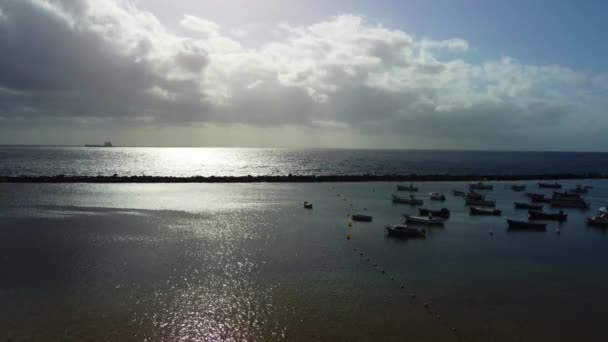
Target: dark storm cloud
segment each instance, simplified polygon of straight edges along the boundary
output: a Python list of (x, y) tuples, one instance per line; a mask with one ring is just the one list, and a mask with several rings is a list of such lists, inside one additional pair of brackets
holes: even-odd
[[(155, 65), (155, 61), (149, 58), (151, 44), (142, 36), (132, 51), (120, 50), (124, 47), (107, 38), (112, 34), (120, 34), (110, 32), (107, 36), (86, 26), (94, 24), (70, 16), (76, 14), (81, 15), (87, 11), (87, 4), (81, 1), (61, 1), (57, 9), (66, 11), (62, 14), (34, 2), (24, 1), (8, 1), (2, 8), (6, 18), (0, 22), (0, 51), (6, 51), (0, 55), (0, 88), (11, 89), (10, 93), (0, 94), (3, 98), (3, 112), (8, 114), (36, 116), (92, 116), (111, 117), (149, 115), (158, 115), (169, 110), (181, 113), (188, 118), (203, 111), (204, 107), (196, 90), (198, 86), (197, 80), (185, 78), (170, 78), (163, 74), (163, 65)], [(184, 46), (182, 51), (176, 51), (174, 59), (189, 73), (201, 71), (208, 62), (204, 51), (188, 49)], [(119, 19), (110, 17), (105, 24), (109, 30), (122, 28), (114, 21)], [(175, 94), (172, 98), (162, 96), (164, 92)]]

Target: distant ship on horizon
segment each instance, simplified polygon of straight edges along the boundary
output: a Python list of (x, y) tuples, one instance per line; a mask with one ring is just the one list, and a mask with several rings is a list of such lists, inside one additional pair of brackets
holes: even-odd
[(83, 146), (88, 147), (113, 147), (112, 143), (108, 141), (106, 143), (105, 141), (103, 145), (95, 144), (86, 144)]

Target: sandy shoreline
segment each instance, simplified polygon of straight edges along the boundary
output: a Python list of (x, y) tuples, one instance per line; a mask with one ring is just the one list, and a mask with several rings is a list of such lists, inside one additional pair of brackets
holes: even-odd
[(608, 179), (608, 173), (566, 173), (564, 174), (477, 174), (455, 175), (444, 174), (426, 175), (409, 174), (404, 175), (290, 175), (276, 176), (272, 175), (262, 176), (211, 176), (207, 177), (201, 176), (184, 177), (162, 176), (121, 176), (117, 175), (109, 176), (73, 176), (65, 175), (43, 176), (0, 176), (0, 183), (267, 183), (311, 183), (334, 182), (393, 182), (397, 181), (410, 182), (467, 181), (513, 181), (579, 179)]

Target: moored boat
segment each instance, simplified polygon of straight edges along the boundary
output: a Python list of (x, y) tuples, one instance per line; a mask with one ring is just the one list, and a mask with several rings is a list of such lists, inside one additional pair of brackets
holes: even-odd
[(368, 222), (372, 222), (372, 216), (368, 215), (360, 214), (353, 214), (352, 216), (352, 220), (355, 221)]
[(509, 230), (535, 230), (542, 231), (546, 230), (546, 224), (544, 223), (534, 223), (530, 222), (507, 219), (508, 227)]
[(461, 197), (465, 197), (466, 195), (467, 194), (463, 191), (455, 190), (452, 191), (453, 196)]
[(405, 223), (412, 223), (426, 225), (443, 225), (444, 221), (443, 220), (439, 218), (435, 218), (431, 216), (419, 216), (407, 215), (403, 215), (403, 220), (404, 218)]
[(424, 216), (428, 216), (430, 215), (434, 217), (439, 217), (445, 219), (449, 218), (450, 216), (450, 210), (446, 208), (443, 208), (439, 210), (434, 210), (422, 208), (419, 208), (419, 215)]
[(404, 238), (426, 238), (426, 230), (421, 228), (409, 227), (407, 225), (399, 224), (393, 225), (387, 225), (385, 228), (389, 236)]
[(312, 203), (305, 201), (304, 204), (304, 208), (308, 209), (312, 209), (313, 207)]
[(498, 216), (502, 215), (502, 211), (498, 209), (492, 209), (480, 208), (472, 206), (471, 208), (470, 206), (470, 215), (481, 215)]
[(516, 209), (527, 209), (538, 210), (542, 210), (543, 206), (542, 205), (538, 205), (522, 202), (516, 202), (518, 201), (514, 202), (514, 205)]
[(564, 213), (560, 209), (560, 212), (556, 213), (549, 213), (538, 210), (529, 210), (528, 215), (528, 219), (531, 220), (547, 220), (563, 222), (567, 220), (568, 215)]
[(418, 190), (419, 189), (412, 184), (411, 184), (407, 186), (403, 185), (397, 185), (397, 191), (404, 191), (417, 192)]
[(589, 209), (590, 205), (586, 202), (583, 200), (572, 200), (558, 199), (554, 199), (550, 201), (551, 207), (558, 208), (566, 208), (585, 209)]
[(538, 185), (539, 188), (553, 188), (558, 189), (562, 187), (562, 185), (556, 182), (552, 183), (545, 183), (539, 182)]
[(551, 201), (551, 199), (549, 198), (547, 198), (543, 195), (538, 195), (530, 197), (530, 201), (534, 203), (550, 203)]
[(569, 190), (568, 191), (569, 193), (576, 194), (586, 194), (588, 193), (588, 189), (580, 185), (577, 185), (576, 187)]
[(511, 185), (511, 190), (518, 192), (521, 192), (525, 190), (526, 189), (526, 185), (521, 185), (513, 184), (515, 185)]
[(564, 192), (553, 192), (553, 194), (552, 199), (569, 200), (582, 200), (581, 194), (568, 191)]
[(487, 200), (483, 199), (479, 200), (467, 199), (466, 198), (465, 205), (469, 206), (486, 207), (495, 207), (496, 203), (494, 200)]
[(608, 227), (608, 217), (606, 217), (594, 216), (587, 219), (587, 224), (597, 226), (604, 227)]
[(465, 199), (470, 200), (482, 200), (486, 197), (485, 196), (472, 190), (465, 195)]
[(526, 197), (530, 198), (539, 197), (543, 197), (544, 199), (545, 195), (544, 194), (536, 193), (529, 193), (529, 192), (525, 194)]
[(392, 199), (393, 203), (407, 204), (412, 205), (422, 205), (424, 200), (416, 199), (414, 195), (410, 195), (410, 197), (409, 198), (397, 196), (398, 195), (392, 194)]
[(484, 182), (476, 182), (478, 183), (473, 183), (469, 184), (469, 189), (482, 190), (491, 190), (493, 189), (493, 185), (487, 184), (482, 183)]
[(429, 194), (429, 198), (432, 200), (445, 201), (446, 199), (445, 195), (442, 194), (437, 192), (432, 192), (430, 193)]
[(608, 210), (606, 207), (602, 207), (598, 209), (598, 213), (594, 216), (587, 219), (587, 223), (590, 225), (598, 226), (603, 227), (608, 227)]

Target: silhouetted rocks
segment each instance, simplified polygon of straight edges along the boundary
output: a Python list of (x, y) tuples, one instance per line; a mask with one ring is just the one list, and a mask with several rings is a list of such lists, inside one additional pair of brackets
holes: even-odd
[(441, 174), (437, 175), (420, 175), (416, 174), (402, 175), (322, 175), (318, 176), (312, 175), (280, 175), (254, 176), (250, 175), (242, 176), (211, 176), (207, 177), (201, 176), (182, 177), (164, 176), (120, 176), (116, 174), (109, 176), (72, 176), (66, 175), (44, 176), (29, 176), (25, 175), (13, 176), (0, 176), (0, 183), (254, 183), (265, 182), (278, 183), (282, 182), (305, 183), (332, 182), (417, 182), (440, 181), (512, 181), (537, 180), (597, 179), (608, 179), (608, 173), (586, 173), (578, 174), (568, 173), (566, 174), (506, 175), (484, 175), (480, 174), (458, 175)]

